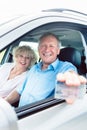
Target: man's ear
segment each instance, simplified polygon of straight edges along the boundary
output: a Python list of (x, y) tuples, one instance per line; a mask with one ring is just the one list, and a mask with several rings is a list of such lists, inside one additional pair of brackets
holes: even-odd
[(58, 56), (60, 53), (60, 49), (58, 49), (58, 54), (57, 52)]

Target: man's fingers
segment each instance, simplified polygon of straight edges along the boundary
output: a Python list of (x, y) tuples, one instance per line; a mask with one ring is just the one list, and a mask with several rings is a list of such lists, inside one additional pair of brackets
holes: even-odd
[(69, 86), (80, 86), (80, 82), (78, 74), (74, 73), (69, 73), (71, 72), (67, 73), (67, 75), (68, 75), (66, 79), (65, 84)]
[(57, 76), (57, 80), (61, 82), (65, 82), (66, 78), (64, 74), (63, 73), (59, 73)]
[(87, 79), (86, 78), (82, 76), (77, 74), (78, 73), (72, 72), (65, 72), (67, 73), (62, 74), (64, 73), (59, 73), (57, 76), (57, 80), (61, 82), (66, 82), (64, 83), (68, 86), (80, 86), (82, 84), (86, 84), (87, 83)]
[(79, 79), (81, 84), (86, 84), (87, 83), (87, 79), (84, 77), (80, 75), (79, 74)]

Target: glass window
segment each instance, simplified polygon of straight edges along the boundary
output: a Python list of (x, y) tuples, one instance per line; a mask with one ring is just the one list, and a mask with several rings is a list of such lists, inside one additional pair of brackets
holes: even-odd
[(5, 53), (6, 51), (6, 49), (0, 52), (0, 65), (2, 61)]

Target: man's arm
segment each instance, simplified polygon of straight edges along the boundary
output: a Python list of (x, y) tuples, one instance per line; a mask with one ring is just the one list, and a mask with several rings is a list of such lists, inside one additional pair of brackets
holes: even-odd
[(4, 99), (11, 104), (15, 103), (15, 102), (19, 101), (20, 97), (19, 93), (15, 90), (14, 90)]

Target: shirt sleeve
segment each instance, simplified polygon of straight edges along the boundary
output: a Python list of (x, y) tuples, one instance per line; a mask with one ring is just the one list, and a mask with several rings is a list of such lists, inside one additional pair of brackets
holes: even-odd
[(76, 67), (71, 63), (66, 61), (62, 66), (60, 63), (61, 68), (60, 66), (59, 72), (62, 73), (60, 72), (64, 73), (70, 71), (75, 71), (77, 73), (78, 72)]

